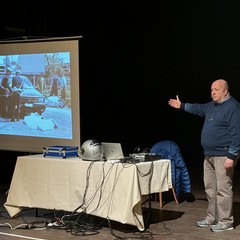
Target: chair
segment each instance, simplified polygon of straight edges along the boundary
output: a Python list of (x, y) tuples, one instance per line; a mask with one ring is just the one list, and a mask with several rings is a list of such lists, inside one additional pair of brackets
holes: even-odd
[[(190, 179), (187, 168), (184, 161), (179, 148), (177, 144), (173, 141), (167, 140), (163, 140), (165, 141), (160, 141), (153, 145), (153, 146), (150, 150), (151, 153), (159, 154), (162, 158), (171, 160), (171, 164), (172, 186), (172, 192), (176, 203), (179, 204), (178, 199), (180, 198), (181, 192), (191, 192), (191, 188)], [(163, 205), (162, 202), (162, 193), (159, 193), (159, 197), (160, 207), (161, 209)]]
[[(176, 195), (175, 189), (173, 185), (172, 184), (172, 188), (171, 188), (173, 195), (174, 199), (177, 205), (179, 203), (177, 198)], [(163, 207), (162, 192), (159, 192), (159, 205), (161, 209)]]

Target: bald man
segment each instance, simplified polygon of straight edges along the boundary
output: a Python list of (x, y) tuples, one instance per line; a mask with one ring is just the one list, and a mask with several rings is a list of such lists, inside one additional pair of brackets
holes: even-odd
[(233, 182), (234, 166), (236, 165), (240, 149), (240, 103), (230, 95), (229, 86), (226, 80), (222, 79), (216, 79), (211, 86), (211, 95), (212, 101), (203, 104), (193, 103), (195, 104), (181, 102), (177, 95), (175, 99), (171, 99), (167, 102), (171, 107), (184, 110), (185, 111), (204, 118), (204, 123), (201, 135), (201, 142), (204, 152), (204, 162), (203, 167), (205, 191), (208, 201), (208, 205), (206, 217), (202, 220), (197, 222), (197, 227), (209, 227), (213, 232), (217, 232), (229, 230), (233, 230), (233, 225), (234, 221), (233, 216), (233, 193), (232, 188)]

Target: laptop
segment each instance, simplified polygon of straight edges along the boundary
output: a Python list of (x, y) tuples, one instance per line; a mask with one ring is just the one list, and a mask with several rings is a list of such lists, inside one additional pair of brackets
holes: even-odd
[(102, 144), (103, 155), (104, 157), (107, 161), (110, 160), (117, 160), (124, 159), (124, 157), (121, 145), (120, 143), (115, 143), (105, 142), (100, 143)]

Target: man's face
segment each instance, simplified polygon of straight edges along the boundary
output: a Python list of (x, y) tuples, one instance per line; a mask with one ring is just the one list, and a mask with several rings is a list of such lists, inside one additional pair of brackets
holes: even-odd
[(217, 81), (213, 82), (213, 83), (211, 87), (211, 96), (213, 100), (213, 101), (218, 102), (220, 102), (227, 96), (228, 92), (228, 91), (225, 86), (221, 81)]

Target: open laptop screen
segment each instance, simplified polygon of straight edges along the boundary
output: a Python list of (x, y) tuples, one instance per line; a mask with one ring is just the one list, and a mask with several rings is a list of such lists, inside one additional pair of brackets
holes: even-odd
[(114, 143), (106, 142), (102, 142), (103, 155), (107, 161), (108, 160), (123, 159), (124, 157), (121, 145), (120, 143)]

